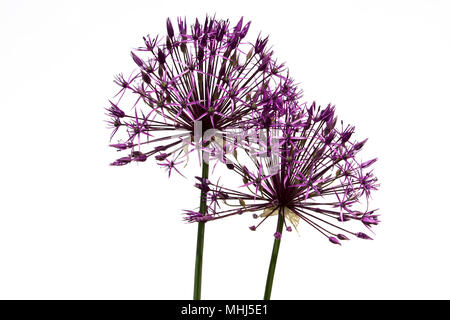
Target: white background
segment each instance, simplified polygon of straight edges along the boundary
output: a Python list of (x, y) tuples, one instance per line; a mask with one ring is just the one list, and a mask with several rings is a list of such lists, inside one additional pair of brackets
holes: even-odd
[[(181, 222), (181, 209), (194, 209), (198, 204), (198, 192), (192, 186), (193, 182), (178, 176), (168, 180), (164, 171), (152, 161), (121, 167), (108, 167), (118, 154), (109, 148), (104, 109), (117, 88), (111, 82), (118, 72), (128, 73), (135, 68), (128, 51), (142, 44), (142, 35), (165, 33), (165, 18), (186, 15), (188, 19), (216, 13), (218, 18), (230, 18), (234, 25), (241, 16), (254, 21), (247, 39), (254, 39), (259, 31), (269, 35), (277, 57), (288, 64), (292, 74), (305, 91), (304, 100), (335, 104), (341, 120), (355, 125), (359, 138), (370, 137), (363, 153), (366, 159), (377, 157), (376, 172), (382, 186), (371, 202), (383, 215), (374, 241), (352, 240), (341, 247), (333, 245), (307, 227), (283, 236), (273, 291), (273, 299), (352, 298), (450, 298), (449, 176), (448, 165), (450, 62), (450, 7), (448, 1), (219, 1), (2, 1), (0, 5), (0, 138), (0, 298), (77, 299), (190, 299), (192, 295), (196, 226)], [(242, 216), (206, 225), (203, 297), (207, 299), (262, 299), (276, 220), (269, 221), (258, 232), (250, 232), (251, 217)], [(193, 165), (185, 172), (192, 177), (199, 170)]]

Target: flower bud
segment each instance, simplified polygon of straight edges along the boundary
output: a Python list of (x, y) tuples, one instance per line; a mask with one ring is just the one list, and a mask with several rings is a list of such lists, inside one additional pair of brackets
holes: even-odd
[(337, 236), (339, 240), (350, 240), (348, 237), (342, 234), (338, 234)]
[(179, 16), (178, 21), (178, 25), (179, 31), (181, 35), (186, 35), (186, 29), (187, 31), (186, 24), (186, 20), (183, 21)]
[(198, 48), (197, 59), (200, 61), (202, 61), (204, 57), (204, 50), (201, 46)]
[(118, 149), (118, 151), (120, 150), (124, 150), (128, 148), (129, 147), (128, 144), (120, 143), (118, 144), (110, 144), (110, 147), (113, 147)]
[(353, 148), (354, 151), (357, 151), (361, 150), (364, 145), (367, 141), (369, 139), (366, 139), (362, 141), (355, 144)]
[(126, 115), (124, 111), (122, 110), (115, 104), (110, 101), (111, 105), (111, 107), (106, 110), (109, 111), (111, 115), (118, 118), (122, 118)]
[(222, 63), (221, 67), (218, 74), (218, 78), (220, 79), (224, 76), (225, 72), (226, 63)]
[(109, 165), (113, 166), (121, 166), (127, 164), (132, 161), (131, 157), (123, 157), (118, 159)]
[(361, 164), (361, 168), (366, 168), (370, 166), (377, 161), (377, 158), (374, 158), (374, 159), (367, 161)]
[(329, 241), (333, 243), (334, 244), (336, 244), (341, 245), (341, 244), (337, 238), (333, 237), (329, 237)]
[(234, 28), (235, 33), (236, 32), (239, 32), (241, 30), (243, 22), (243, 18), (242, 16), (238, 23)]
[(380, 222), (378, 221), (376, 216), (365, 216), (360, 220), (366, 225), (372, 225), (372, 224), (376, 225)]
[(367, 240), (373, 240), (373, 239), (364, 233), (360, 232), (359, 232), (355, 235), (359, 238)]
[(174, 37), (174, 31), (170, 18), (167, 18), (166, 27), (167, 25), (167, 32), (169, 37), (172, 38)]
[(146, 73), (142, 71), (141, 73), (141, 77), (144, 82), (148, 84), (152, 83), (151, 82), (151, 80), (147, 73)]
[(242, 39), (247, 35), (251, 22), (248, 22), (243, 28), (241, 32), (240, 33), (240, 38)]
[(155, 159), (158, 161), (162, 161), (166, 159), (169, 155), (165, 153), (161, 153), (161, 154), (155, 156)]
[(258, 37), (255, 44), (255, 54), (257, 54), (261, 53), (264, 49), (268, 41), (268, 37), (267, 37), (263, 40), (262, 40)]
[(158, 47), (158, 52), (157, 57), (158, 61), (160, 64), (160, 66), (164, 65), (166, 57), (163, 51), (159, 48)]
[(154, 151), (161, 152), (159, 151), (164, 151), (169, 147), (165, 145), (159, 145), (161, 146), (156, 146), (154, 149)]
[(132, 153), (133, 159), (134, 161), (143, 162), (147, 160), (147, 155), (146, 155), (139, 151), (135, 151), (133, 152)]
[(140, 67), (144, 66), (143, 65), (143, 61), (136, 55), (132, 52), (131, 51), (131, 55), (135, 63)]

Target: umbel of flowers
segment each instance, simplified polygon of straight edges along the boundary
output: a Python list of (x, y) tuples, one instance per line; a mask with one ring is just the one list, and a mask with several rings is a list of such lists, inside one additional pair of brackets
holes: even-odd
[(167, 164), (170, 170), (175, 165), (174, 161), (197, 149), (199, 141), (195, 141), (196, 124), (201, 138), (202, 133), (210, 129), (221, 131), (240, 129), (267, 112), (267, 106), (276, 96), (289, 94), (292, 100), (300, 95), (288, 77), (285, 66), (273, 59), (273, 51), (267, 46), (268, 38), (263, 39), (259, 37), (252, 43), (244, 41), (250, 26), (250, 22), (244, 25), (242, 18), (234, 28), (230, 28), (230, 22), (207, 17), (203, 25), (197, 20), (188, 28), (185, 20), (178, 18), (178, 27), (179, 33), (175, 34), (171, 21), (167, 19), (167, 37), (144, 37), (144, 45), (130, 54), (139, 69), (126, 78), (121, 74), (116, 77), (115, 82), (120, 88), (115, 98), (107, 109), (110, 118), (108, 122), (112, 129), (111, 139), (120, 131), (119, 142), (110, 145), (120, 151), (129, 150), (127, 155), (116, 160), (111, 165), (124, 165), (134, 161), (141, 162), (155, 154), (157, 160)]
[(371, 239), (370, 236), (360, 230), (352, 230), (346, 225), (358, 220), (367, 229), (379, 223), (378, 216), (369, 206), (370, 193), (378, 188), (377, 179), (373, 174), (371, 167), (376, 160), (360, 161), (358, 155), (368, 139), (359, 142), (352, 139), (355, 127), (338, 124), (334, 106), (329, 105), (325, 108), (316, 107), (315, 103), (309, 106), (292, 101), (280, 101), (274, 105), (277, 117), (272, 119), (269, 125), (259, 129), (267, 133), (265, 140), (258, 135), (243, 140), (247, 143), (242, 149), (246, 157), (227, 157), (228, 168), (240, 176), (243, 182), (241, 189), (215, 184), (201, 178), (197, 186), (208, 195), (208, 210), (206, 214), (193, 211), (186, 211), (186, 220), (191, 222), (216, 220), (249, 212), (256, 219), (261, 220), (255, 225), (249, 226), (250, 230), (255, 231), (265, 221), (273, 216), (277, 217), (277, 224), (274, 233), (274, 245), (266, 285), (264, 299), (270, 299), (276, 263), (283, 230), (290, 232), (302, 221), (316, 230), (334, 244), (341, 245), (341, 241), (349, 240), (353, 237), (361, 239)]
[[(275, 60), (267, 39), (259, 37), (253, 42), (245, 41), (251, 22), (244, 24), (242, 17), (233, 28), (228, 20), (219, 20), (214, 17), (206, 17), (203, 24), (196, 19), (195, 23), (188, 26), (185, 19), (177, 19), (177, 33), (170, 19), (166, 21), (167, 35), (162, 37), (144, 37), (144, 45), (130, 53), (138, 68), (128, 76), (118, 75), (114, 81), (120, 88), (107, 109), (109, 117), (108, 123), (112, 130), (111, 139), (116, 139), (110, 146), (125, 154), (110, 164), (118, 167), (133, 162), (143, 162), (153, 155), (159, 164), (168, 170), (169, 176), (174, 170), (181, 174), (177, 166), (186, 161), (189, 154), (195, 151), (202, 152), (202, 179), (207, 180), (209, 173), (209, 160), (216, 157), (218, 149), (234, 150), (239, 146), (234, 138), (227, 142), (228, 135), (221, 141), (202, 138), (211, 129), (222, 132), (245, 130), (270, 122), (273, 115), (273, 100), (295, 100), (300, 96), (288, 75), (285, 66)], [(199, 221), (194, 287), (194, 299), (200, 299), (204, 235), (204, 222)], [(207, 212), (206, 192), (201, 190), (199, 214), (203, 215)]]

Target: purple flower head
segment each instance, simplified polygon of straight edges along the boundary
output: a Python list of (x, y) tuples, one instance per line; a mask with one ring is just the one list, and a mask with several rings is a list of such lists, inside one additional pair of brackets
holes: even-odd
[(375, 210), (368, 210), (370, 193), (378, 188), (377, 180), (372, 171), (366, 171), (376, 161), (360, 162), (355, 155), (362, 150), (367, 140), (355, 143), (351, 138), (355, 127), (340, 128), (336, 125), (335, 107), (330, 105), (323, 109), (314, 103), (309, 106), (284, 98), (275, 109), (273, 102), (266, 106), (272, 123), (268, 126), (259, 125), (253, 126), (259, 129), (260, 135), (256, 137), (248, 137), (245, 141), (244, 155), (249, 158), (251, 166), (242, 164), (245, 160), (236, 161), (228, 157), (228, 167), (237, 173), (243, 181), (242, 188), (232, 188), (209, 183), (208, 187), (213, 191), (218, 188), (230, 195), (226, 201), (232, 207), (211, 212), (212, 220), (248, 212), (258, 218), (262, 218), (260, 223), (251, 229), (256, 230), (260, 224), (273, 216), (281, 217), (285, 225), (289, 224), (295, 227), (301, 222), (310, 226), (327, 238), (332, 243), (340, 245), (342, 240), (349, 240), (351, 236), (362, 239), (372, 239), (364, 233), (351, 231), (346, 225), (352, 226), (358, 222), (369, 229), (380, 222)]
[[(175, 170), (175, 163), (187, 162), (190, 153), (204, 151), (213, 158), (223, 161), (225, 157), (215, 156), (225, 152), (228, 144), (236, 144), (226, 133), (240, 131), (244, 132), (252, 128), (264, 127), (269, 129), (273, 124), (273, 118), (280, 105), (288, 98), (292, 100), (301, 96), (283, 64), (276, 61), (267, 47), (268, 38), (258, 39), (254, 42), (243, 41), (249, 30), (250, 22), (245, 23), (242, 17), (233, 27), (229, 21), (207, 16), (202, 25), (197, 18), (190, 27), (182, 17), (177, 19), (178, 31), (174, 28), (171, 19), (166, 20), (167, 36), (157, 37), (144, 36), (144, 45), (133, 51), (131, 55), (137, 69), (128, 78), (118, 74), (114, 82), (119, 86), (119, 90), (107, 111), (110, 118), (108, 123), (112, 130), (112, 136), (120, 135), (121, 143), (129, 145), (132, 151), (142, 152), (139, 156), (131, 157), (131, 161), (142, 161), (153, 155), (169, 173)], [(204, 137), (211, 130), (225, 135), (222, 141)], [(124, 150), (117, 142), (111, 145), (120, 150)], [(173, 164), (168, 157), (177, 158)], [(157, 147), (150, 147), (154, 143), (158, 143)], [(126, 164), (122, 160), (116, 163)]]

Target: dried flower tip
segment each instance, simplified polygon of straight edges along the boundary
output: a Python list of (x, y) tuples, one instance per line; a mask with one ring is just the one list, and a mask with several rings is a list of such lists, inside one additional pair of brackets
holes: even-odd
[(361, 168), (363, 168), (363, 169), (368, 167), (370, 166), (378, 160), (379, 159), (375, 158), (374, 159), (367, 161), (361, 164)]
[(172, 38), (174, 37), (174, 31), (170, 18), (167, 18), (167, 23), (166, 21), (167, 28), (167, 32), (169, 37)]
[(147, 160), (147, 155), (140, 152), (136, 152), (133, 156), (135, 157), (133, 159), (134, 161), (143, 162)]
[(155, 158), (157, 161), (164, 161), (169, 155), (170, 154), (163, 153), (158, 155), (156, 155)]
[(329, 241), (333, 243), (334, 244), (336, 244), (341, 245), (341, 244), (337, 238), (333, 237), (329, 237)]
[(121, 166), (127, 164), (132, 161), (132, 158), (130, 157), (123, 157), (118, 159), (109, 165), (113, 166)]
[(377, 218), (377, 216), (365, 216), (360, 220), (366, 225), (372, 225), (372, 224), (376, 225), (380, 222)]
[(338, 234), (337, 237), (339, 240), (350, 240), (348, 237), (342, 234)]
[(129, 148), (128, 144), (120, 143), (118, 144), (110, 144), (110, 147), (113, 147), (118, 149), (118, 151), (127, 149), (128, 148)]
[(116, 105), (110, 101), (111, 105), (111, 107), (107, 109), (110, 113), (113, 116), (118, 118), (122, 118), (126, 116), (125, 112), (122, 110)]
[(143, 65), (143, 62), (137, 55), (132, 52), (131, 53), (132, 58), (136, 64), (140, 67), (144, 66)]
[(154, 151), (159, 152), (167, 150), (168, 146), (164, 145), (160, 145), (162, 146), (156, 146), (154, 149)]
[(158, 49), (157, 59), (161, 66), (164, 65), (165, 61), (166, 61), (166, 57), (163, 51), (159, 48)]
[(373, 240), (373, 239), (364, 233), (360, 232), (359, 232), (355, 235), (359, 238), (369, 240)]

